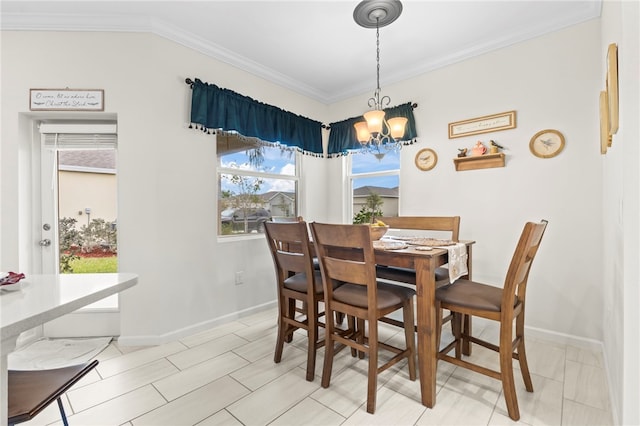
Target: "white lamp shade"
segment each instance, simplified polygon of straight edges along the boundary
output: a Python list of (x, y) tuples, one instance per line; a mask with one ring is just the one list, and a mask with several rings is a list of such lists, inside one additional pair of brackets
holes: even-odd
[(404, 117), (396, 117), (388, 120), (388, 123), (391, 136), (395, 139), (402, 139), (404, 135), (405, 131), (405, 127), (408, 119)]
[(370, 135), (366, 122), (362, 121), (363, 122), (358, 122), (354, 124), (354, 127), (356, 131), (358, 141), (361, 143), (365, 143), (369, 141)]
[(381, 133), (382, 131), (383, 123), (385, 112), (381, 110), (372, 110), (374, 111), (369, 111), (363, 114), (367, 124), (368, 129), (370, 133)]

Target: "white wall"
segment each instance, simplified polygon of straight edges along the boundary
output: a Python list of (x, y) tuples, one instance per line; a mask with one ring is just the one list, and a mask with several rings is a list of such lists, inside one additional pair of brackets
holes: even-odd
[[(274, 272), (264, 238), (219, 244), (216, 237), (217, 200), (215, 170), (216, 161), (214, 136), (187, 128), (190, 108), (190, 88), (183, 82), (186, 77), (199, 78), (309, 117), (321, 120), (328, 107), (154, 35), (134, 33), (20, 32), (2, 32), (2, 119), (0, 157), (1, 201), (0, 270), (34, 271), (30, 256), (34, 238), (29, 234), (32, 209), (29, 178), (31, 174), (28, 101), (29, 88), (100, 88), (105, 90), (105, 113), (116, 114), (118, 123), (118, 184), (119, 267), (121, 271), (139, 273), (139, 284), (121, 295), (121, 331), (124, 342), (159, 343), (236, 312), (275, 302)], [(302, 187), (304, 202), (311, 209), (325, 209), (324, 190)], [(303, 165), (315, 174), (314, 185), (324, 181), (323, 159), (304, 156)], [(235, 286), (235, 271), (244, 271), (244, 286)]]
[(640, 130), (638, 123), (640, 98), (640, 35), (638, 31), (640, 19), (640, 7), (638, 2), (605, 1), (603, 5), (600, 56), (603, 60), (601, 68), (601, 86), (603, 90), (606, 73), (605, 61), (608, 44), (614, 43), (618, 44), (619, 69), (620, 115), (619, 132), (613, 136), (612, 146), (602, 160), (603, 164), (604, 262), (603, 324), (606, 331), (603, 335), (605, 358), (613, 397), (614, 413), (618, 413), (618, 424), (640, 424), (640, 370), (637, 363), (640, 358), (640, 334), (638, 304), (640, 297), (637, 280), (640, 275), (639, 222), (640, 179), (638, 170)]

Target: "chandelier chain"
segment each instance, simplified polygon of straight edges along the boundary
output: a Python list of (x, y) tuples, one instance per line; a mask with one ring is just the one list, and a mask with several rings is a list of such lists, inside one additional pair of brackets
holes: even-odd
[(380, 90), (380, 52), (379, 31), (379, 18), (376, 18), (376, 51), (377, 73), (377, 91), (379, 94)]
[(380, 5), (374, 1), (362, 0), (354, 11), (354, 21), (365, 28), (373, 28), (375, 23), (376, 35), (376, 88), (373, 96), (368, 101), (368, 105), (372, 110), (364, 114), (365, 121), (354, 124), (358, 139), (362, 146), (362, 152), (372, 152), (379, 161), (384, 157), (385, 153), (391, 151), (399, 151), (402, 146), (402, 137), (405, 130), (406, 118), (394, 117), (386, 121), (384, 107), (390, 105), (390, 96), (381, 96), (380, 77), (380, 26), (385, 26), (394, 21), (401, 14), (402, 6), (399, 0), (375, 0), (384, 3)]
[(390, 104), (390, 97), (386, 96), (380, 97), (381, 90), (380, 85), (380, 48), (379, 25), (379, 18), (376, 18), (376, 82), (377, 84), (376, 89), (372, 98), (370, 98), (368, 102), (369, 106), (377, 110), (382, 110), (384, 106)]

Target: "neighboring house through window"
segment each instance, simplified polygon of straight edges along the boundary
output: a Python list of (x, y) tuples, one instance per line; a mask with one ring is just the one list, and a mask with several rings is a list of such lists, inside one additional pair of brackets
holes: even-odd
[(347, 213), (355, 223), (361, 223), (370, 220), (371, 216), (370, 205), (374, 200), (376, 215), (391, 216), (398, 216), (399, 206), (399, 187), (400, 151), (389, 151), (380, 159), (370, 153), (353, 152), (349, 155), (350, 169), (349, 181), (351, 198), (351, 202), (346, 205), (351, 211)]
[(266, 144), (254, 138), (246, 138), (237, 134), (219, 131), (216, 136), (217, 146), (219, 196), (218, 200), (219, 220), (218, 235), (238, 235), (264, 232), (264, 222), (275, 217), (294, 217), (298, 216), (297, 197), (299, 175), (297, 161), (298, 153), (294, 150), (273, 144)]

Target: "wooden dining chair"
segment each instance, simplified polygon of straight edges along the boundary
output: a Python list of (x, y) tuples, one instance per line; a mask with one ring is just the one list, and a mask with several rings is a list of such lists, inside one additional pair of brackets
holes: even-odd
[[(323, 302), (323, 287), (320, 271), (313, 267), (313, 258), (310, 251), (310, 242), (307, 224), (304, 220), (286, 223), (265, 222), (265, 233), (273, 260), (276, 273), (278, 306), (278, 332), (274, 357), (274, 362), (279, 363), (282, 357), (284, 342), (291, 342), (294, 331), (301, 329), (307, 332), (307, 366), (306, 377), (307, 381), (313, 381), (315, 376), (315, 364), (317, 349), (324, 345), (324, 340), (319, 337), (320, 318), (325, 314), (319, 310), (319, 302)], [(296, 306), (298, 301), (302, 303), (301, 307)]]
[[(544, 220), (539, 223), (526, 223), (513, 256), (502, 288), (467, 280), (459, 280), (449, 286), (442, 287), (436, 290), (436, 304), (439, 309), (448, 309), (453, 313), (454, 341), (440, 351), (437, 358), (496, 379), (501, 380), (509, 417), (517, 421), (520, 417), (514, 381), (512, 359), (518, 360), (527, 392), (534, 392), (528, 367), (525, 348), (524, 323), (526, 291), (529, 273), (548, 222)], [(496, 345), (469, 335), (461, 327), (461, 315), (476, 316), (499, 322), (500, 328), (499, 344)], [(463, 338), (499, 353), (499, 372), (462, 359), (461, 344)], [(455, 348), (455, 358), (447, 354)], [(515, 337), (513, 333), (513, 324), (515, 320)], [(441, 333), (441, 327), (437, 327), (437, 333)]]
[[(421, 236), (426, 233), (440, 239), (449, 239), (456, 242), (459, 242), (460, 216), (392, 216), (378, 218), (392, 229), (406, 231), (414, 231), (419, 232)], [(395, 267), (383, 265), (376, 265), (376, 273), (378, 278), (412, 285), (416, 285), (416, 271), (412, 269)], [(435, 274), (436, 286), (446, 285), (450, 283), (449, 276), (449, 271), (446, 265), (444, 265), (435, 269)], [(401, 322), (393, 318), (386, 318), (382, 321), (398, 326), (404, 326)], [(464, 317), (463, 322), (465, 329), (471, 333), (471, 321), (469, 317)], [(469, 343), (465, 341), (463, 344), (464, 354), (470, 354)], [(471, 271), (471, 267), (472, 257), (470, 251), (472, 246), (469, 246), (468, 265), (468, 270)], [(446, 315), (443, 320), (443, 324), (453, 319), (452, 315)]]
[(8, 425), (13, 425), (31, 420), (53, 402), (57, 401), (63, 424), (69, 426), (61, 398), (61, 396), (83, 377), (98, 365), (99, 361), (94, 360), (90, 362), (73, 366), (54, 369), (38, 370), (8, 370)]
[[(376, 406), (377, 375), (407, 357), (410, 380), (416, 380), (415, 353), (415, 333), (413, 327), (405, 327), (405, 348), (400, 348), (378, 341), (378, 320), (392, 312), (402, 309), (405, 322), (413, 323), (413, 297), (416, 293), (413, 289), (377, 281), (375, 271), (375, 260), (369, 226), (357, 225), (322, 224), (314, 222), (310, 224), (316, 251), (320, 264), (324, 289), (324, 300), (326, 313), (325, 346), (325, 355), (321, 386), (327, 388), (330, 384), (334, 355), (347, 346), (369, 356), (368, 367), (367, 412), (374, 413)], [(333, 312), (340, 312), (349, 317), (356, 317), (357, 327), (346, 333), (336, 327)], [(389, 350), (395, 354), (390, 360), (378, 366), (378, 353), (379, 349)], [(365, 322), (367, 322), (368, 336), (365, 332)]]

